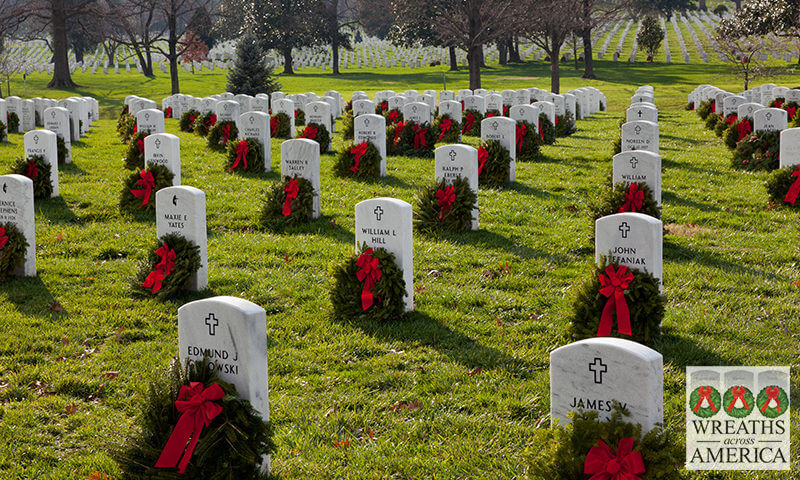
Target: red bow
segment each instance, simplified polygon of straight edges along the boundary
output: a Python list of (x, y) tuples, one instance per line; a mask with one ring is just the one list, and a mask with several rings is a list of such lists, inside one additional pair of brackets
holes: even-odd
[(286, 194), (285, 202), (283, 207), (282, 214), (285, 216), (289, 216), (291, 213), (291, 205), (293, 200), (296, 199), (299, 193), (299, 188), (298, 184), (297, 179), (293, 178), (288, 183), (284, 190)]
[(624, 294), (624, 290), (628, 288), (629, 284), (634, 278), (633, 273), (628, 271), (628, 267), (624, 266), (620, 266), (615, 272), (614, 265), (609, 265), (605, 270), (606, 275), (600, 274), (599, 278), (601, 285), (600, 293), (604, 296), (608, 298), (601, 315), (601, 319), (598, 328), (597, 337), (610, 336), (613, 322), (612, 316), (612, 312), (616, 306), (617, 325), (619, 333), (626, 335), (632, 335), (630, 320), (630, 312)]
[(503, 116), (508, 116), (510, 110), (510, 106), (508, 106), (504, 105), (502, 108)]
[(134, 124), (133, 130), (133, 134), (136, 134), (138, 131), (138, 124)]
[(413, 124), (412, 129), (416, 132), (414, 138), (414, 148), (419, 149), (422, 147), (428, 147), (426, 140), (426, 134), (428, 133), (428, 129), (422, 128), (417, 124)]
[(617, 213), (630, 212), (636, 212), (641, 210), (643, 206), (644, 195), (644, 191), (639, 189), (638, 184), (634, 183), (629, 185), (629, 190), (625, 194), (625, 201)]
[(462, 130), (462, 133), (466, 134), (467, 133), (472, 129), (474, 123), (475, 117), (473, 113), (469, 112), (466, 116), (466, 120), (464, 126)]
[(388, 109), (388, 101), (382, 101), (380, 107), (381, 105), (381, 111), (384, 112)]
[(559, 118), (557, 115), (555, 118), (555, 126), (557, 127), (559, 124)]
[(527, 128), (525, 124), (520, 124), (516, 126), (516, 142), (518, 155), (520, 154), (523, 146), (524, 138), (527, 132)]
[(10, 237), (6, 236), (6, 231), (4, 227), (0, 227), (0, 249), (4, 248), (7, 243)]
[(367, 310), (374, 302), (373, 294), (371, 290), (381, 277), (381, 271), (379, 267), (379, 259), (372, 257), (373, 249), (369, 248), (362, 253), (357, 260), (357, 265), (360, 269), (357, 273), (357, 279), (364, 284), (361, 296), (362, 310)]
[(480, 176), (488, 160), (488, 151), (483, 146), (479, 146), (478, 151), (478, 157), (479, 163), (478, 172)]
[(716, 106), (715, 101), (712, 101), (710, 105), (711, 107), (711, 112), (716, 112)]
[(236, 159), (234, 163), (231, 168), (231, 170), (235, 169), (239, 164), (242, 161), (244, 170), (247, 170), (248, 166), (246, 157), (249, 151), (249, 146), (247, 140), (242, 140), (238, 142), (236, 154)]
[(760, 410), (763, 414), (769, 407), (769, 404), (773, 399), (776, 403), (776, 409), (778, 413), (782, 412), (780, 398), (779, 400), (780, 390), (777, 386), (770, 386), (765, 389), (765, 393), (767, 398)]
[(794, 205), (797, 199), (800, 194), (800, 166), (799, 164), (791, 175), (796, 177), (794, 181), (786, 195), (784, 201), (793, 205)]
[(589, 480), (642, 480), (637, 476), (646, 472), (644, 463), (641, 453), (633, 450), (633, 438), (620, 438), (616, 453), (606, 444), (602, 440), (598, 440), (598, 444), (592, 447), (587, 455), (584, 465), (584, 473), (593, 475)]
[(300, 114), (300, 110), (298, 109), (297, 108), (294, 112), (294, 117), (297, 118), (298, 118), (299, 114)]
[(748, 119), (744, 119), (736, 126), (739, 136), (737, 141), (741, 141), (743, 139), (752, 132), (752, 127), (750, 122)]
[(222, 126), (223, 139), (224, 143), (227, 143), (230, 137), (231, 131), (231, 125), (227, 124)]
[(485, 118), (491, 118), (495, 116), (497, 114), (493, 111), (490, 111), (486, 114)]
[(141, 197), (143, 198), (142, 205), (143, 206), (148, 204), (152, 191), (155, 187), (155, 183), (153, 175), (150, 171), (143, 169), (140, 173), (140, 179), (137, 180), (136, 185), (140, 186), (143, 188), (130, 190), (132, 195), (137, 198)]
[(354, 162), (354, 166), (349, 169), (354, 172), (358, 172), (361, 158), (366, 152), (368, 148), (367, 142), (363, 142), (360, 144), (355, 146), (350, 149), (350, 154), (353, 155)]
[(182, 414), (155, 465), (156, 468), (173, 468), (178, 467), (178, 473), (184, 473), (190, 460), (203, 428), (209, 426), (214, 418), (218, 416), (223, 410), (221, 406), (215, 402), (222, 400), (226, 394), (216, 382), (204, 390), (201, 382), (191, 382), (189, 386), (182, 386), (175, 404), (176, 409)]
[(440, 127), (441, 131), (440, 135), (437, 141), (438, 142), (442, 141), (445, 135), (450, 129), (452, 125), (452, 121), (448, 118), (443, 118), (440, 123)]
[(191, 115), (190, 113), (189, 117), (189, 121), (190, 125), (193, 125), (195, 123), (196, 117), (195, 115)]
[(544, 139), (544, 132), (542, 128), (542, 123), (540, 118), (538, 121), (538, 129), (540, 133), (541, 138), (542, 142)]
[(208, 128), (212, 127), (216, 124), (217, 118), (216, 114), (211, 114), (206, 121), (206, 124)]
[(391, 111), (390, 111), (387, 116), (391, 123), (396, 123), (399, 117), (399, 113), (396, 109)]
[(787, 106), (786, 109), (788, 116), (789, 120), (793, 120), (794, 119), (796, 115), (797, 107), (795, 106)]
[(692, 409), (694, 412), (698, 412), (704, 399), (707, 401), (709, 406), (713, 412), (717, 412), (717, 408), (714, 404), (711, 398), (713, 391), (712, 387), (706, 386), (702, 386), (697, 389), (697, 392), (700, 397), (696, 404)]
[(172, 118), (172, 113), (173, 111), (171, 107), (168, 107), (165, 111), (165, 117), (168, 118)]
[(318, 129), (310, 125), (306, 126), (303, 132), (300, 136), (300, 138), (306, 138), (311, 140), (315, 140), (317, 136), (318, 132)]
[(775, 108), (781, 108), (783, 104), (783, 101), (779, 100), (775, 100), (774, 105)]
[(460, 102), (462, 107), (462, 113), (465, 109), (465, 102), (463, 101)]
[(728, 126), (730, 126), (734, 124), (738, 119), (738, 116), (735, 114), (731, 114), (727, 117), (726, 122)]
[(152, 293), (158, 292), (162, 287), (162, 283), (167, 275), (173, 272), (175, 268), (174, 262), (176, 258), (175, 250), (168, 247), (166, 243), (159, 247), (155, 253), (162, 258), (161, 259), (154, 269), (147, 277), (142, 285), (145, 288), (152, 288)]
[(143, 153), (144, 151), (144, 139), (142, 138), (140, 138), (136, 140), (139, 153)]
[(393, 140), (393, 144), (396, 145), (399, 139), (407, 124), (406, 122), (398, 122), (395, 126), (395, 135)]
[(27, 169), (26, 176), (29, 178), (33, 179), (37, 177), (39, 172), (34, 161), (33, 162), (32, 160), (27, 162)]
[(271, 117), (270, 119), (270, 123), (271, 137), (274, 137), (276, 133), (278, 126), (278, 121), (277, 117)]
[(440, 219), (443, 219), (444, 215), (448, 212), (456, 198), (454, 186), (450, 185), (445, 187), (444, 189), (438, 189), (435, 195), (438, 202), (438, 206), (441, 207)]
[(741, 400), (743, 405), (746, 410), (750, 408), (747, 402), (744, 397), (746, 390), (744, 386), (735, 386), (730, 389), (733, 397), (729, 405), (725, 410), (730, 413), (734, 407), (737, 400)]

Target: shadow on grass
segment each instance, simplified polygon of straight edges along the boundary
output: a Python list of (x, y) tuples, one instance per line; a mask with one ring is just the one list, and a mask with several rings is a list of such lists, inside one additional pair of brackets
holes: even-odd
[(501, 369), (518, 378), (531, 378), (536, 370), (547, 369), (547, 364), (535, 365), (490, 347), (481, 344), (462, 333), (454, 330), (423, 312), (415, 311), (406, 314), (405, 320), (382, 322), (376, 322), (349, 320), (341, 323), (360, 329), (364, 333), (380, 341), (401, 342), (414, 347), (429, 347), (471, 370), (478, 367), (482, 369)]
[(266, 233), (276, 235), (290, 236), (295, 234), (318, 235), (324, 235), (345, 244), (353, 244), (355, 241), (355, 236), (353, 232), (334, 222), (335, 217), (331, 216), (322, 216), (317, 219), (312, 220), (308, 222), (288, 227), (278, 230), (261, 229)]
[(520, 194), (530, 196), (541, 199), (546, 199), (559, 198), (561, 197), (553, 194), (553, 193), (540, 190), (533, 188), (526, 184), (516, 181), (505, 185), (503, 190), (516, 192)]
[[(516, 243), (512, 240), (500, 234), (483, 229), (475, 231), (452, 233), (447, 235), (447, 239), (457, 244), (464, 245), (468, 245), (486, 250), (502, 250), (513, 255), (528, 259), (535, 258), (555, 258), (563, 262), (565, 259), (552, 253), (532, 248)], [(437, 238), (435, 234), (432, 234), (432, 238)]]
[(79, 175), (84, 176), (88, 173), (80, 167), (80, 166), (73, 162), (74, 163), (68, 163), (60, 164), (58, 168), (59, 168), (59, 173), (69, 174), (74, 175)]
[(718, 204), (704, 203), (699, 202), (683, 197), (677, 195), (672, 191), (662, 190), (662, 203), (666, 203), (694, 208), (700, 211), (718, 212), (722, 212), (723, 210)]
[(80, 223), (80, 221), (75, 213), (70, 208), (62, 197), (59, 197), (37, 200), (35, 202), (36, 213), (44, 216), (51, 222), (59, 224), (68, 223)]
[(663, 355), (665, 363), (671, 362), (680, 367), (701, 365), (712, 366), (724, 366), (728, 365), (730, 360), (722, 357), (713, 351), (705, 349), (692, 340), (681, 336), (673, 328), (666, 328), (661, 336), (655, 340), (653, 348)]
[(739, 263), (726, 260), (718, 254), (711, 253), (699, 248), (693, 247), (692, 248), (674, 243), (668, 236), (663, 243), (663, 256), (671, 262), (680, 263), (696, 263), (711, 268), (718, 269), (727, 274), (733, 273), (739, 275), (745, 275), (789, 283), (790, 279), (784, 275), (778, 275), (773, 272), (765, 270), (759, 270), (745, 266)]
[(48, 318), (67, 317), (70, 313), (65, 311), (55, 312), (51, 308), (54, 304), (55, 298), (49, 289), (38, 276), (34, 277), (12, 277), (0, 284), (0, 297), (4, 296), (9, 305), (13, 305), (20, 314)]

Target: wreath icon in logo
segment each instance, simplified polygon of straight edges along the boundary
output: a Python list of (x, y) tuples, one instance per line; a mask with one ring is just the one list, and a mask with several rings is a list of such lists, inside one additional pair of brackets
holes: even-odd
[(763, 416), (769, 418), (777, 418), (786, 412), (789, 408), (789, 401), (788, 396), (784, 390), (780, 387), (773, 385), (768, 386), (761, 390), (756, 398), (756, 406)]
[(711, 386), (701, 386), (691, 392), (689, 402), (689, 406), (696, 416), (703, 418), (709, 418), (715, 415), (721, 409), (722, 403), (722, 399), (718, 390)]
[(755, 400), (752, 393), (748, 388), (741, 385), (733, 385), (725, 393), (723, 397), (723, 403), (725, 410), (729, 416), (736, 418), (743, 418), (749, 415), (752, 410), (755, 406)]

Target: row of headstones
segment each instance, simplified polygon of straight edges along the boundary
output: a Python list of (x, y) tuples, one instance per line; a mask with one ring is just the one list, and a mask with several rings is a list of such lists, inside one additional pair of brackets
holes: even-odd
[(74, 124), (68, 130), (71, 136), (65, 140), (78, 141), (80, 137), (85, 136), (94, 121), (99, 120), (99, 103), (93, 97), (72, 97), (58, 101), (53, 99), (42, 98), (24, 99), (14, 96), (10, 96), (0, 100), (0, 121), (6, 122), (7, 116), (14, 112), (19, 118), (19, 130), (6, 133), (25, 133), (34, 129), (38, 126), (45, 126), (46, 120), (46, 110), (51, 108), (60, 107), (68, 110), (69, 118)]
[[(788, 103), (795, 102), (800, 104), (800, 90), (776, 85), (771, 83), (768, 83), (736, 94), (722, 90), (712, 85), (706, 84), (700, 85), (693, 90), (688, 96), (688, 103), (697, 106), (701, 103), (708, 100), (714, 99), (717, 106), (717, 112), (720, 112), (720, 106), (726, 109), (725, 115), (732, 113), (736, 113), (739, 106), (748, 103), (757, 104), (761, 107), (766, 107), (774, 100), (778, 98), (783, 98)], [(725, 101), (731, 97), (733, 99)]]

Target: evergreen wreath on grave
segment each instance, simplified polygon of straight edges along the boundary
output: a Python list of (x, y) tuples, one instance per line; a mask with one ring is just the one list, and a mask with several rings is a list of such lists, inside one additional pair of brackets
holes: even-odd
[(437, 136), (436, 143), (444, 143), (449, 144), (458, 143), (460, 138), (461, 128), (462, 128), (460, 123), (453, 120), (453, 119), (449, 114), (445, 114), (436, 118), (433, 127), (434, 132), (438, 132)]
[(53, 191), (53, 186), (51, 180), (51, 166), (42, 155), (33, 155), (26, 158), (18, 158), (12, 166), (11, 173), (25, 176), (31, 179), (33, 183), (34, 198), (38, 199), (43, 198), (49, 198)]
[(280, 112), (270, 117), (270, 127), (271, 137), (278, 138), (290, 138), (291, 128), (291, 120), (287, 114), (282, 112)]
[(484, 118), (490, 118), (499, 116), (503, 116), (502, 115), (499, 110), (495, 109), (489, 109), (487, 108), (485, 112)]
[(173, 118), (173, 111), (172, 107), (166, 107), (163, 111), (165, 120), (166, 119), (170, 119)]
[(19, 126), (20, 122), (18, 114), (15, 112), (7, 113), (7, 126), (9, 132), (19, 132)]
[(195, 128), (195, 123), (201, 116), (199, 111), (192, 109), (182, 114), (179, 121), (179, 127), (180, 131), (185, 132), (193, 132)]
[(267, 193), (266, 199), (260, 215), (260, 224), (267, 229), (275, 231), (290, 226), (311, 221), (313, 214), (313, 201), (316, 194), (310, 181), (302, 177), (295, 176), (293, 177), (284, 177), (282, 182), (272, 187)]
[(720, 119), (715, 127), (715, 134), (724, 140), (727, 138), (727, 134), (728, 130), (732, 128), (737, 123), (738, 119), (738, 115), (735, 113), (731, 113), (724, 117)]
[(320, 148), (320, 152), (325, 153), (331, 148), (331, 141), (330, 134), (325, 126), (311, 121), (303, 130), (298, 138), (305, 138), (319, 142)]
[(388, 109), (388, 101), (384, 100), (376, 106), (375, 111), (376, 114), (386, 116), (386, 112)]
[(387, 321), (401, 316), (404, 311), (405, 283), (401, 269), (397, 265), (394, 254), (380, 248), (368, 248), (364, 245), (358, 248), (359, 253), (349, 258), (342, 264), (330, 268), (329, 275), (332, 280), (330, 296), (334, 317), (344, 320), (358, 320)]
[(685, 108), (685, 110), (689, 111), (693, 111), (695, 108), (694, 102), (688, 102)]
[(539, 126), (540, 138), (543, 144), (547, 145), (551, 145), (555, 144), (556, 138), (556, 131), (555, 127), (548, 117), (545, 113), (540, 113), (539, 118)]
[(0, 140), (5, 141), (7, 141), (7, 128), (5, 123), (1, 121), (0, 122)]
[(396, 124), (404, 121), (404, 117), (402, 113), (399, 109), (393, 109), (385, 112), (385, 116), (390, 124)]
[(4, 281), (14, 273), (25, 261), (25, 253), (29, 245), (25, 237), (15, 224), (9, 222), (0, 225), (0, 281)]
[(653, 340), (660, 335), (660, 325), (664, 315), (666, 300), (659, 290), (659, 281), (649, 273), (630, 269), (617, 263), (606, 263), (606, 258), (602, 256), (602, 265), (593, 267), (593, 276), (577, 289), (574, 301), (570, 332), (573, 339), (578, 340), (595, 337), (610, 336), (631, 340), (648, 345), (652, 345)]
[(645, 182), (627, 184), (622, 182), (613, 185), (609, 185), (601, 198), (600, 202), (591, 204), (590, 209), (593, 221), (604, 216), (626, 212), (635, 212), (642, 213), (660, 219), (661, 210), (654, 198), (652, 191)]
[(224, 152), (230, 141), (234, 142), (238, 135), (238, 129), (235, 122), (231, 121), (220, 121), (215, 123), (215, 124), (208, 133), (208, 147), (213, 151)]
[(193, 125), (195, 133), (202, 137), (207, 137), (211, 129), (216, 125), (217, 121), (217, 115), (213, 113), (207, 113), (201, 115), (197, 117)]
[(341, 151), (337, 157), (333, 168), (334, 174), (340, 177), (369, 178), (378, 178), (380, 175), (380, 170), (381, 158), (379, 150), (370, 142), (363, 142), (359, 144), (351, 144)]
[[(66, 163), (67, 153), (67, 148), (64, 140), (61, 136), (57, 136), (57, 157), (58, 165), (62, 165)], [(2, 136), (2, 132), (0, 132), (0, 136)]]
[(715, 106), (715, 100), (710, 99), (700, 103), (696, 110), (697, 113), (700, 118), (705, 121), (710, 114), (714, 112)]
[(785, 102), (785, 98), (783, 97), (779, 97), (774, 99), (768, 104), (769, 109), (770, 108), (783, 108), (783, 106)]
[(169, 234), (162, 237), (151, 251), (146, 260), (140, 263), (138, 271), (133, 280), (132, 288), (137, 296), (150, 297), (162, 300), (169, 300), (189, 289), (191, 279), (201, 266), (200, 252), (199, 247), (179, 234)]
[(563, 115), (556, 116), (555, 133), (556, 137), (565, 137), (569, 136), (573, 134), (577, 131), (575, 119), (571, 113), (568, 112)]
[[(426, 122), (421, 124), (410, 122), (404, 122), (404, 127), (400, 133), (398, 140), (394, 145), (395, 154), (409, 157), (428, 158), (433, 158), (436, 138), (438, 138), (431, 127), (430, 123)], [(394, 133), (397, 138), (397, 128)]]
[(780, 131), (757, 131), (738, 143), (733, 155), (732, 166), (734, 168), (752, 171), (757, 170), (773, 170), (778, 168), (779, 162)]
[(414, 211), (414, 223), (415, 229), (428, 232), (439, 231), (466, 231), (472, 229), (473, 211), (477, 202), (477, 196), (470, 187), (468, 179), (461, 177), (456, 177), (450, 185), (443, 179), (417, 191), (416, 202), (417, 207)]
[(294, 113), (295, 121), (295, 126), (305, 126), (306, 122), (305, 118), (305, 114), (303, 110), (301, 109), (296, 109)]
[(137, 132), (130, 140), (128, 149), (124, 161), (126, 169), (133, 170), (137, 170), (144, 167), (144, 140), (147, 135), (145, 132)]
[[(525, 453), (530, 479), (565, 480), (585, 480), (590, 476), (605, 480), (617, 479), (660, 480), (679, 480), (684, 478), (680, 472), (685, 460), (685, 451), (679, 433), (673, 428), (665, 429), (659, 425), (642, 436), (641, 425), (624, 421), (631, 413), (614, 400), (610, 419), (600, 420), (596, 411), (582, 411), (569, 413), (572, 423), (565, 426), (556, 426), (550, 429), (545, 428), (535, 429), (532, 445)], [(618, 477), (609, 472), (629, 475)]]
[(264, 158), (264, 150), (261, 142), (254, 138), (250, 138), (242, 140), (228, 142), (225, 170), (229, 172), (263, 173), (265, 171)]
[(705, 122), (705, 128), (712, 131), (715, 131), (716, 126), (719, 122), (723, 121), (721, 113), (712, 112), (706, 117)]
[(780, 108), (784, 109), (787, 113), (787, 119), (789, 123), (794, 123), (798, 116), (798, 108), (800, 108), (800, 104), (796, 102), (789, 102), (787, 103), (783, 103)]
[(463, 112), (462, 121), (463, 119), (462, 135), (480, 137), (481, 133), (481, 123), (484, 117), (479, 111), (472, 109), (468, 109)]
[(752, 133), (752, 123), (750, 119), (746, 118), (737, 119), (725, 132), (723, 139), (726, 146), (731, 150), (735, 150), (738, 143), (744, 139), (748, 138)]
[(775, 170), (766, 181), (766, 189), (772, 204), (777, 205), (782, 205), (794, 208), (800, 208), (800, 202), (797, 202), (800, 191), (800, 166), (794, 165)]
[(491, 187), (498, 187), (508, 182), (510, 170), (511, 157), (507, 149), (497, 140), (490, 140), (481, 144), (478, 149), (478, 154), (479, 166), (478, 170), (479, 178), (479, 185)]
[(351, 111), (345, 113), (342, 118), (342, 129), (341, 133), (344, 140), (354, 140), (354, 118)]
[[(176, 359), (150, 383), (137, 422), (139, 426), (130, 437), (112, 450), (112, 456), (119, 466), (124, 478), (132, 480), (158, 480), (198, 479), (209, 480), (246, 479), (268, 480), (270, 476), (260, 471), (262, 456), (276, 452), (272, 424), (264, 421), (247, 400), (240, 397), (233, 385), (220, 380), (206, 358), (202, 361), (187, 360), (184, 366)], [(206, 421), (194, 421), (194, 411), (190, 408), (184, 410), (185, 401), (203, 400), (201, 412), (209, 414)], [(163, 452), (178, 442), (182, 443), (163, 461), (180, 468), (163, 468), (156, 467)], [(189, 443), (187, 435), (197, 436), (198, 441)], [(186, 442), (191, 447), (183, 452)], [(180, 472), (181, 465), (185, 467), (185, 472)]]
[(120, 207), (120, 211), (140, 212), (138, 211), (155, 212), (155, 195), (158, 190), (172, 186), (174, 175), (166, 166), (162, 165), (150, 164), (146, 168), (132, 174), (124, 181), (124, 185), (119, 197)]
[(353, 108), (353, 100), (349, 100), (351, 101), (347, 101), (344, 106), (344, 112), (346, 113), (350, 113), (352, 116)]
[(122, 143), (129, 143), (131, 138), (135, 133), (136, 126), (136, 122), (135, 118), (131, 114), (123, 113), (119, 118), (117, 124), (117, 133), (118, 137)]
[(386, 148), (387, 156), (391, 156), (400, 155), (400, 147), (403, 145), (398, 145), (400, 141), (403, 132), (406, 126), (406, 122), (399, 122), (396, 124), (389, 124), (386, 128)]
[(516, 125), (516, 142), (517, 153), (516, 157), (517, 161), (532, 161), (539, 155), (541, 139), (536, 130), (535, 126), (529, 122), (525, 121), (518, 121)]

